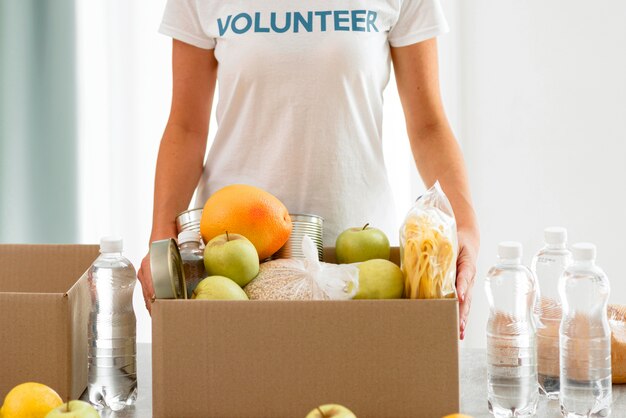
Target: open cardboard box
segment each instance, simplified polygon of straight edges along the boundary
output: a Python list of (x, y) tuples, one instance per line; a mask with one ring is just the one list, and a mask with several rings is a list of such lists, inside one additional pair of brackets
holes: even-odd
[[(459, 411), (460, 395), (459, 388), (458, 301), (453, 299), (433, 300), (284, 301), (223, 301), (157, 300), (152, 306), (153, 417), (243, 417), (302, 418), (317, 405), (337, 402), (348, 407), (360, 418), (421, 418), (438, 418)], [(325, 249), (324, 261), (334, 261), (334, 249)], [(392, 253), (392, 262), (400, 262), (397, 247)]]
[(98, 255), (98, 246), (86, 245), (24, 245), (0, 244), (0, 350), (0, 399), (4, 399), (9, 390), (18, 384), (30, 381), (40, 382), (53, 388), (64, 399), (77, 399), (87, 386), (87, 325), (89, 310), (89, 294), (85, 272)]

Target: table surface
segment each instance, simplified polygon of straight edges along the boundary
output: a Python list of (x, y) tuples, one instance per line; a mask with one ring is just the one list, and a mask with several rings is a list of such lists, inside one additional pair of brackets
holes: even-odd
[[(487, 380), (485, 350), (475, 349), (462, 349), (461, 354), (461, 412), (476, 418), (490, 418), (487, 408), (486, 384)], [(105, 411), (101, 417), (122, 418), (148, 418), (152, 416), (151, 369), (151, 344), (138, 344), (137, 348), (138, 362), (138, 398), (135, 405), (118, 412)], [(613, 412), (611, 416), (615, 418), (626, 418), (626, 385), (613, 385)], [(560, 418), (558, 401), (549, 401), (542, 397), (539, 403), (536, 416), (542, 418)]]

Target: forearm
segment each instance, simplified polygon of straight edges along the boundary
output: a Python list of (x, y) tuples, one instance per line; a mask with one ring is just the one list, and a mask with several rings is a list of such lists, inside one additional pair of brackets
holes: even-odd
[(459, 230), (470, 232), (478, 242), (478, 227), (475, 213), (473, 207), (466, 168), (461, 150), (450, 128), (447, 123), (442, 122), (423, 127), (410, 129), (409, 134), (411, 141), (411, 147), (415, 162), (422, 178), (428, 187), (439, 181), (453, 208)]
[(175, 222), (175, 218), (178, 213), (187, 209), (192, 196), (203, 170), (203, 163), (206, 147), (207, 134), (203, 132), (192, 132), (178, 125), (169, 123), (166, 128), (160, 145), (156, 167), (154, 196), (153, 217), (152, 231), (150, 241), (176, 236), (177, 232)]

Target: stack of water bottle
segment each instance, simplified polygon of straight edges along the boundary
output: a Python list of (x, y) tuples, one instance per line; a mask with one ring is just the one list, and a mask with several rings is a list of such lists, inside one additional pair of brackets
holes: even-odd
[(566, 246), (566, 230), (562, 228), (549, 228), (544, 231), (545, 245), (533, 259), (531, 270), (521, 264), (522, 244), (514, 242), (502, 242), (498, 249), (499, 262), (488, 273), (485, 285), (490, 311), (487, 327), (488, 399), (489, 410), (497, 418), (534, 416), (540, 393), (550, 399), (559, 399), (561, 414), (568, 418), (591, 417), (606, 417), (610, 415), (612, 399), (611, 388), (611, 337), (607, 313), (607, 306), (610, 289), (607, 276), (595, 263), (596, 249), (593, 244), (584, 243), (573, 245), (571, 251)]

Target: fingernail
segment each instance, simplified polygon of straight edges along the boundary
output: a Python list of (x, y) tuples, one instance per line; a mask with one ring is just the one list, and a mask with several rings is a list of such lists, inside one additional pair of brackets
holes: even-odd
[(463, 302), (465, 298), (465, 294), (462, 292), (460, 293), (459, 294), (459, 298), (461, 302)]
[(461, 327), (462, 331), (464, 331), (466, 326), (466, 322), (467, 321), (463, 320), (461, 322)]

